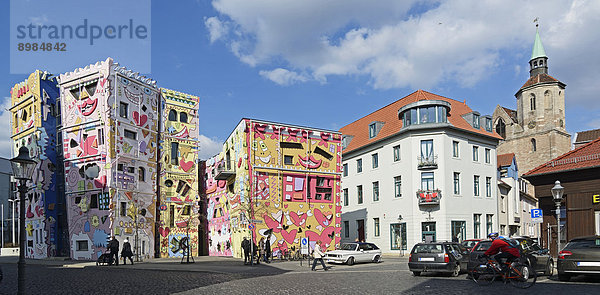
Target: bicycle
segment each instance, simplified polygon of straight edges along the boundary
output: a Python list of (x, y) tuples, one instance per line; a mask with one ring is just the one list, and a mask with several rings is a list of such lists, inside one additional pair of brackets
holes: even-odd
[(510, 263), (506, 262), (505, 263), (507, 267), (504, 270), (500, 269), (495, 260), (488, 257), (486, 257), (487, 260), (485, 264), (481, 264), (476, 267), (471, 275), (472, 279), (480, 286), (490, 285), (498, 276), (502, 277), (504, 283), (509, 282), (515, 287), (525, 289), (534, 285), (537, 279), (537, 275), (534, 269), (530, 265), (517, 262)]

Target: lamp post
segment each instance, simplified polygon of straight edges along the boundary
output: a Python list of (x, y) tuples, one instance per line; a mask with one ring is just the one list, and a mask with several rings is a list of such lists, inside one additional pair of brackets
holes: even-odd
[(18, 193), (19, 191), (19, 223), (20, 227), (19, 234), (19, 249), (18, 272), (18, 294), (25, 294), (25, 253), (26, 249), (25, 220), (25, 201), (27, 189), (27, 180), (31, 179), (32, 174), (37, 163), (29, 157), (29, 150), (25, 147), (20, 147), (18, 156), (10, 160), (14, 176), (19, 182)]
[(557, 226), (557, 256), (560, 251), (561, 236), (560, 233), (560, 215), (561, 211), (560, 209), (562, 200), (563, 200), (564, 187), (560, 186), (560, 181), (556, 180), (555, 185), (551, 190), (553, 198), (554, 201), (557, 209), (556, 208)]

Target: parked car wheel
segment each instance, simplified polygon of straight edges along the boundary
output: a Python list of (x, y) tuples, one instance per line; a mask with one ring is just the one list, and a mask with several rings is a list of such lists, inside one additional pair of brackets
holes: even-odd
[(378, 263), (381, 262), (381, 258), (380, 255), (376, 255), (373, 260), (374, 263)]
[(558, 279), (561, 281), (569, 281), (571, 279), (571, 275), (569, 274), (560, 274), (559, 272), (558, 277)]
[(354, 265), (355, 262), (354, 257), (349, 257), (347, 261), (347, 265)]
[(416, 276), (420, 276), (421, 272), (419, 271), (413, 271), (413, 275)]
[(460, 274), (461, 270), (461, 267), (459, 262), (455, 267), (452, 273), (451, 272), (451, 276), (456, 277)]
[(549, 260), (549, 261), (544, 274), (545, 275), (549, 277), (553, 275), (554, 267), (554, 265), (553, 260)]

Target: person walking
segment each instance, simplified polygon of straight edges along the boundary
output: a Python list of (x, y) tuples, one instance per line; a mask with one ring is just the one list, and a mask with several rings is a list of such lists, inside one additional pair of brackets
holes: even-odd
[(131, 245), (129, 242), (128, 238), (125, 238), (123, 245), (123, 248), (121, 252), (121, 257), (123, 258), (124, 262), (123, 264), (126, 265), (126, 258), (129, 258), (130, 261), (133, 266), (133, 260), (132, 258), (133, 254), (132, 252)]
[(265, 255), (264, 260), (266, 263), (270, 263), (270, 259), (272, 255), (271, 250), (271, 245), (270, 240), (271, 234), (269, 234), (266, 239), (265, 242)]
[(118, 266), (119, 262), (119, 256), (118, 258), (119, 250), (119, 242), (115, 237), (114, 235), (113, 235), (111, 240), (108, 245), (109, 251), (110, 249), (110, 258), (111, 262), (110, 264), (114, 263), (113, 262)]
[(313, 251), (314, 259), (311, 271), (315, 271), (317, 261), (320, 261), (322, 265), (324, 270), (326, 271), (328, 270), (324, 262), (323, 258), (324, 254), (322, 251), (321, 246), (322, 243), (319, 239), (316, 244)]
[(245, 265), (249, 263), (250, 263), (250, 250), (251, 252), (250, 245), (251, 247), (250, 242), (245, 236), (241, 244), (241, 247), (244, 253), (244, 263)]
[(265, 241), (264, 237), (260, 237), (262, 238), (259, 241), (259, 246), (258, 244), (259, 250), (259, 256), (257, 260), (260, 261), (261, 259), (264, 260), (265, 252)]

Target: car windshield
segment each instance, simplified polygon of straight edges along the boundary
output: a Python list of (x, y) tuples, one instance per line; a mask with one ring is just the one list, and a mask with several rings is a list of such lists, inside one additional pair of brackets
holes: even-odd
[(491, 242), (489, 241), (481, 241), (483, 242), (479, 242), (477, 245), (473, 250), (474, 251), (486, 251), (490, 248), (491, 244)]
[(357, 245), (357, 244), (352, 243), (348, 243), (346, 244), (341, 244), (343, 245), (339, 248), (342, 250), (356, 251)]
[(464, 247), (471, 248), (475, 246), (479, 241), (475, 241), (472, 240), (468, 241), (463, 241), (462, 244)]
[(420, 253), (443, 253), (443, 249), (441, 244), (420, 244), (415, 246), (413, 253), (417, 254)]
[(576, 240), (569, 242), (565, 248), (566, 249), (577, 249), (596, 248), (600, 248), (600, 238), (593, 240)]

